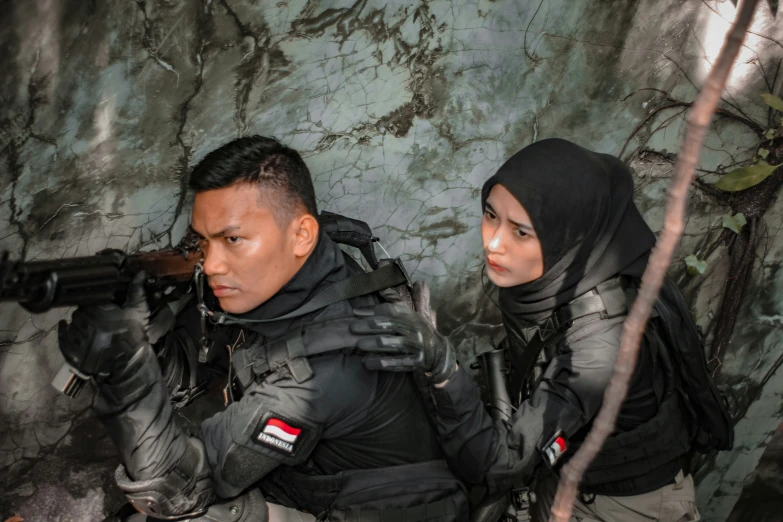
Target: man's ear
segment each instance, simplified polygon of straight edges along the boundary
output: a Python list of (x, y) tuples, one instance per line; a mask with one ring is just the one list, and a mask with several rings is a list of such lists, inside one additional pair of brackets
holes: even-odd
[(294, 255), (300, 258), (307, 258), (315, 248), (318, 241), (319, 231), (319, 224), (316, 218), (310, 214), (302, 214), (294, 219), (293, 227), (294, 235)]

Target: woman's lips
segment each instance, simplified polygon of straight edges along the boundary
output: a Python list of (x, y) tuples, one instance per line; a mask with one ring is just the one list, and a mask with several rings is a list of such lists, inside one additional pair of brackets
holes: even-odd
[(495, 263), (489, 258), (487, 256), (487, 263), (490, 268), (491, 269), (499, 273), (502, 273), (507, 272), (507, 269)]
[(218, 285), (211, 287), (213, 291), (213, 292), (216, 297), (223, 297), (235, 290), (234, 288), (225, 286)]

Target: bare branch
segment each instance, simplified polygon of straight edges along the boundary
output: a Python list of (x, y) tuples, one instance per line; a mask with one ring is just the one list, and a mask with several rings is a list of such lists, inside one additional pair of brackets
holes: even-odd
[[(667, 97), (666, 99), (669, 103), (656, 108), (648, 114), (642, 122), (638, 124), (626, 140), (618, 156), (622, 158), (631, 141), (647, 123), (661, 111), (674, 108), (690, 108), (695, 104), (691, 102), (683, 102)], [(715, 114), (734, 120), (747, 126), (761, 138), (765, 130), (759, 124), (754, 121), (722, 108), (714, 108)]]
[(562, 469), (560, 482), (553, 506), (550, 520), (556, 522), (568, 522), (571, 517), (579, 483), (586, 469), (613, 430), (618, 413), (627, 393), (629, 382), (635, 367), (641, 338), (671, 261), (672, 254), (684, 231), (686, 199), (705, 135), (753, 16), (758, 0), (742, 0), (735, 20), (727, 35), (720, 53), (700, 93), (687, 117), (688, 125), (668, 193), (667, 212), (662, 232), (652, 252), (644, 274), (638, 296), (625, 322), (619, 352), (611, 380), (605, 391), (603, 405), (584, 443), (573, 458)]

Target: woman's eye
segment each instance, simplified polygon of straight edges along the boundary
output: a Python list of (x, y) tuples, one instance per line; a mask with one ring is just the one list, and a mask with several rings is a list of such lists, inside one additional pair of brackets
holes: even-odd
[(516, 228), (515, 230), (515, 234), (519, 237), (526, 237), (530, 234), (527, 233), (523, 230), (519, 228)]
[(486, 217), (491, 220), (497, 219), (494, 213), (488, 210), (485, 210), (484, 213), (485, 217)]
[(226, 238), (227, 243), (231, 244), (235, 244), (242, 240), (241, 239), (241, 238), (235, 236), (231, 236)]

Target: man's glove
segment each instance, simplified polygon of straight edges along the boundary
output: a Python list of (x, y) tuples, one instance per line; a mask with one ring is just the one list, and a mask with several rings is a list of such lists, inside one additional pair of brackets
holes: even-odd
[(143, 284), (146, 277), (143, 272), (138, 274), (130, 284), (124, 306), (121, 308), (113, 304), (79, 307), (72, 315), (70, 324), (63, 320), (58, 324), (58, 337), (60, 349), (68, 364), (82, 374), (102, 380), (122, 370), (137, 351), (148, 343), (147, 331), (149, 324), (149, 310), (146, 302)]
[(369, 354), (364, 361), (365, 367), (371, 370), (402, 371), (413, 371), (418, 370), (431, 373), (430, 380), (433, 384), (440, 384), (451, 378), (457, 370), (455, 351), (448, 339), (440, 334), (424, 316), (397, 305), (383, 304), (373, 308), (365, 308), (353, 310), (358, 319), (351, 324), (351, 332), (367, 337), (359, 340), (357, 348)]

